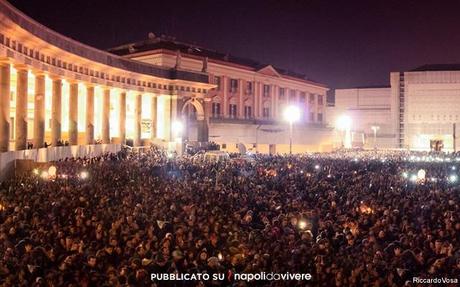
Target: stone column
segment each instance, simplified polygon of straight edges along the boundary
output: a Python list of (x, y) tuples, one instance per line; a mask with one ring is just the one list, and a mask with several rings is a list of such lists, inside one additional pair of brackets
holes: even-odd
[(253, 85), (254, 89), (253, 98), (253, 115), (252, 115), (254, 119), (258, 118), (259, 116), (258, 100), (259, 96), (259, 87), (258, 82), (255, 82), (254, 80)]
[(241, 119), (244, 118), (244, 99), (245, 87), (243, 87), (244, 81), (241, 79), (238, 80), (239, 90), (239, 94), (238, 109), (237, 113), (239, 118)]
[(152, 141), (157, 137), (156, 133), (157, 129), (157, 96), (153, 96), (151, 100), (151, 137)]
[(15, 145), (15, 150), (25, 150), (27, 147), (27, 128), (28, 124), (27, 119), (27, 103), (28, 81), (28, 71), (23, 68), (18, 68), (17, 73), (17, 78), (16, 101), (16, 111), (15, 120), (16, 124)]
[(259, 101), (258, 105), (259, 109), (259, 117), (262, 118), (263, 118), (263, 106), (264, 88), (263, 83), (258, 82), (259, 88), (259, 98), (258, 96)]
[(104, 89), (103, 101), (102, 106), (103, 104), (102, 111), (102, 143), (104, 144), (108, 144), (111, 142), (110, 137), (110, 98), (111, 94), (110, 93), (110, 89), (106, 89), (105, 91)]
[(86, 136), (86, 143), (87, 145), (94, 144), (94, 87), (92, 86), (88, 86), (87, 88), (86, 109), (86, 128), (85, 132)]
[(124, 145), (126, 141), (126, 92), (121, 92), (119, 98), (120, 113), (119, 116), (119, 132), (120, 142), (123, 146)]
[(0, 152), (5, 152), (9, 150), (10, 125), (10, 65), (7, 63), (0, 63)]
[(141, 127), (142, 107), (142, 94), (137, 94), (135, 100), (135, 121), (134, 142), (134, 146), (140, 146), (141, 144)]
[(223, 97), (221, 110), (221, 116), (223, 116), (223, 118), (227, 118), (228, 116), (228, 109), (229, 111), (228, 102), (228, 98), (229, 90), (228, 92), (229, 83), (228, 85), (229, 78), (224, 76), (222, 76), (223, 88), (223, 94), (222, 92)]
[(211, 99), (205, 99), (203, 103), (203, 106), (204, 114), (197, 117), (198, 138), (199, 143), (200, 142), (208, 142), (209, 140), (209, 128), (208, 124), (209, 116), (210, 103)]
[(275, 104), (275, 85), (271, 84), (273, 85), (270, 85), (270, 107), (271, 105), (270, 118), (272, 119), (276, 119), (277, 115), (277, 108)]
[(57, 146), (58, 141), (61, 139), (61, 116), (62, 110), (61, 106), (62, 88), (62, 83), (61, 79), (54, 79), (52, 89), (52, 97), (51, 120), (51, 146)]
[(35, 80), (35, 85), (34, 108), (34, 143), (33, 141), (34, 148), (40, 148), (44, 147), (45, 133), (45, 76), (41, 74), (40, 75), (36, 75)]
[(168, 127), (169, 131), (169, 141), (175, 141), (176, 139), (173, 128), (172, 127), (173, 123), (174, 123), (179, 120), (183, 120), (178, 116), (180, 116), (180, 112), (182, 108), (183, 104), (183, 100), (181, 98), (179, 102), (179, 98), (177, 94), (171, 94), (169, 97), (169, 108), (170, 106), (169, 113)]
[(78, 145), (78, 84), (76, 83), (71, 83), (70, 85), (69, 106), (69, 141), (70, 145)]
[[(274, 119), (278, 120), (280, 119), (280, 115), (279, 98), (279, 87), (276, 85), (275, 84), (273, 88), (275, 90), (273, 91), (274, 97), (274, 104), (275, 108), (274, 113), (273, 115)], [(282, 111), (281, 112), (282, 114)]]
[[(285, 109), (291, 105), (292, 103), (290, 99), (290, 89), (286, 87), (285, 90), (285, 104), (283, 106), (283, 112), (281, 113), (284, 113), (284, 109)], [(283, 114), (282, 116), (284, 116)]]

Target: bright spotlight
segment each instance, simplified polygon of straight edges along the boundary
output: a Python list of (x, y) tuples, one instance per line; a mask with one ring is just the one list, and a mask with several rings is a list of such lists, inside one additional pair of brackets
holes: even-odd
[(87, 179), (89, 175), (87, 171), (82, 171), (80, 174), (80, 178), (83, 179)]
[(452, 170), (456, 170), (456, 166), (452, 166), (451, 168)]
[(449, 181), (452, 183), (456, 182), (458, 180), (458, 176), (454, 174), (453, 174), (449, 176)]
[(285, 120), (291, 123), (299, 121), (301, 116), (301, 112), (299, 108), (296, 106), (290, 105), (292, 106), (289, 106), (284, 109), (283, 116)]
[(350, 116), (346, 115), (343, 115), (339, 117), (336, 122), (336, 128), (340, 130), (348, 130), (350, 129), (352, 124), (352, 120)]
[(57, 169), (54, 165), (52, 166), (50, 166), (48, 170), (48, 173), (50, 177), (56, 177)]
[(408, 173), (407, 172), (403, 172), (402, 175), (404, 178), (408, 178)]
[(299, 229), (303, 230), (304, 229), (308, 226), (307, 225), (306, 221), (302, 220), (300, 220), (298, 224)]
[(39, 170), (36, 168), (33, 169), (33, 174), (38, 175), (39, 175)]
[(420, 169), (417, 174), (417, 179), (420, 180), (424, 180), (426, 175), (426, 171), (424, 169)]
[(174, 121), (172, 124), (172, 130), (174, 134), (178, 137), (181, 135), (184, 129), (183, 123), (180, 121)]
[(44, 171), (41, 173), (41, 177), (46, 180), (47, 179), (49, 178), (49, 175), (47, 171)]
[(315, 168), (317, 170), (321, 169), (320, 168), (320, 166), (319, 165), (315, 165), (314, 169)]

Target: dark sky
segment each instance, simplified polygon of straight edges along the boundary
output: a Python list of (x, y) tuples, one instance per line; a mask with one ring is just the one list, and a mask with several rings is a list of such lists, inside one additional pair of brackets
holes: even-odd
[(389, 84), (389, 71), (403, 71), (428, 63), (460, 63), (460, 1), (420, 1), (391, 0), (383, 1), (373, 0), (361, 1), (329, 0), (301, 1), (281, 0), (277, 1), (201, 0), (176, 1), (172, 0), (129, 1), (108, 0), (10, 0), (12, 4), (39, 22), (65, 35), (92, 46), (103, 49), (147, 38), (148, 33), (173, 35), (179, 40), (196, 44), (238, 56), (245, 57), (306, 74), (308, 78), (324, 83), (333, 88)]

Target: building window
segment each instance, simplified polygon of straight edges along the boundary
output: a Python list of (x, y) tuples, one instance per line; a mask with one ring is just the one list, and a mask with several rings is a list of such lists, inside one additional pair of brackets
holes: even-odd
[(323, 105), (323, 95), (318, 95), (318, 105)]
[(245, 106), (244, 109), (244, 115), (245, 119), (249, 119), (252, 118), (252, 107), (250, 106)]
[(216, 118), (220, 117), (220, 103), (212, 103), (212, 117)]
[(300, 92), (300, 100), (301, 102), (305, 102), (306, 98), (306, 93), (304, 92)]
[(247, 81), (249, 82), (246, 82), (246, 94), (251, 95), (252, 95), (253, 91), (253, 83), (251, 81)]
[(279, 88), (279, 100), (284, 100), (285, 98), (285, 88)]
[(294, 90), (290, 90), (289, 101), (292, 102), (296, 101), (296, 91)]
[(314, 113), (312, 112), (310, 112), (310, 120), (309, 118), (310, 122), (314, 122)]
[(268, 85), (263, 85), (263, 96), (266, 97), (270, 96), (270, 86)]
[(235, 104), (230, 104), (229, 107), (229, 117), (232, 118), (236, 118), (237, 116), (237, 105)]
[(314, 104), (315, 100), (315, 95), (314, 94), (310, 94), (309, 101), (310, 104)]
[(269, 118), (270, 116), (270, 108), (263, 108), (263, 117), (265, 118)]
[(236, 93), (238, 88), (238, 81), (235, 79), (230, 79), (230, 85), (229, 89), (230, 93)]
[(215, 89), (220, 90), (221, 88), (221, 77), (219, 76), (215, 76), (214, 79), (214, 81), (217, 86), (217, 88)]
[(317, 116), (317, 120), (318, 122), (322, 122), (323, 120), (323, 114), (322, 113), (318, 113)]

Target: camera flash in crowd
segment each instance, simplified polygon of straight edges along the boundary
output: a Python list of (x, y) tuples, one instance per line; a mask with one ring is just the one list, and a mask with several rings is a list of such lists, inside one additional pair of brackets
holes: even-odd
[(87, 179), (89, 175), (87, 171), (82, 171), (80, 174), (80, 178), (83, 179)]
[(305, 220), (300, 220), (298, 224), (299, 228), (299, 229), (304, 230), (306, 228), (307, 224)]

